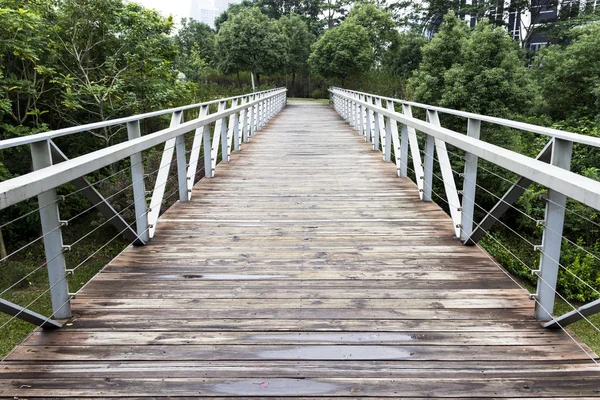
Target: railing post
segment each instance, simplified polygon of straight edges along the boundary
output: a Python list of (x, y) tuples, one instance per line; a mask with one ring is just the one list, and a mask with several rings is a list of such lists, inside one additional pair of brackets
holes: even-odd
[[(240, 119), (243, 119), (243, 116), (244, 110), (239, 111), (241, 112), (235, 114), (234, 133), (233, 131), (234, 139), (234, 150), (236, 151), (240, 151), (241, 147), (240, 130), (241, 132), (240, 125)], [(245, 103), (245, 98), (242, 97), (240, 100), (242, 107)]]
[[(365, 134), (364, 130), (365, 124), (365, 108), (362, 104), (358, 104), (358, 111), (359, 115), (358, 122), (359, 125), (358, 130), (359, 135), (364, 136)], [(364, 101), (364, 96), (359, 94), (358, 96), (358, 100), (360, 101)]]
[[(535, 316), (536, 320), (551, 320), (553, 313), (561, 250), (564, 215), (566, 204), (566, 196), (549, 188), (546, 203), (544, 229), (541, 247), (540, 266), (538, 273), (538, 277), (536, 297)], [(554, 138), (551, 160), (552, 165), (569, 170), (571, 161), (573, 143), (562, 139)]]
[(423, 164), (423, 192), (422, 201), (432, 201), (433, 170), (434, 164), (434, 158), (435, 144), (434, 137), (430, 135), (426, 135), (425, 144), (425, 150)]
[[(226, 143), (224, 149), (225, 151), (222, 159), (226, 162), (230, 161), (231, 150), (232, 144), (236, 135), (238, 136), (238, 143), (239, 141), (239, 135), (237, 135), (237, 127), (238, 123), (237, 119), (238, 113), (234, 113), (229, 116), (229, 123), (226, 136)], [(231, 100), (231, 109), (236, 108), (238, 104), (238, 99), (236, 98)]]
[[(365, 110), (366, 122), (365, 141), (370, 142), (372, 142), (372, 120), (371, 116), (372, 114), (372, 110), (368, 107), (367, 106)], [(372, 104), (372, 97), (368, 96), (365, 96), (365, 101), (370, 104)]]
[[(471, 235), (473, 230), (473, 220), (475, 204), (478, 157), (468, 152), (465, 155), (465, 161), (463, 183), (462, 208), (461, 225), (461, 239), (463, 243), (467, 242)], [(482, 121), (470, 118), (468, 120), (467, 135), (472, 138), (479, 139)]]
[[(173, 138), (165, 142), (164, 148), (156, 178), (155, 184), (150, 203), (150, 207), (148, 211), (149, 237), (153, 237), (156, 229), (156, 225), (160, 212), (168, 178), (170, 171), (170, 165), (172, 161), (173, 155), (176, 145), (177, 139)], [(177, 111), (172, 114), (170, 126), (172, 128), (180, 125), (183, 119), (183, 111)]]
[[(221, 118), (220, 132), (215, 132), (215, 134), (220, 134), (221, 138), (221, 146), (222, 162), (229, 162), (229, 151), (228, 134), (228, 130), (227, 117)], [(226, 102), (224, 110), (228, 109), (227, 108)]]
[[(401, 154), (399, 154), (401, 151), (400, 143), (399, 142), (397, 122), (396, 120), (390, 118), (390, 128), (392, 140), (392, 144), (394, 149), (394, 155), (396, 166), (398, 176), (400, 176), (400, 172), (401, 166), (400, 167)], [(393, 100), (387, 100), (387, 109), (392, 112), (395, 112), (395, 106)]]
[[(408, 126), (404, 123), (401, 129), (401, 143), (400, 158), (399, 177), (407, 177), (408, 171), (408, 163), (409, 141)], [(412, 114), (409, 106), (402, 104), (403, 114), (407, 114), (407, 112), (410, 112), (410, 117)]]
[[(452, 168), (448, 154), (445, 142), (439, 139), (434, 139), (437, 154), (443, 182), (450, 211), (450, 215), (453, 222), (455, 235), (457, 238), (461, 238), (462, 207), (459, 199)], [(438, 127), (441, 127), (441, 125), (437, 111), (433, 110), (427, 110), (428, 118), (430, 123)]]
[(210, 124), (207, 124), (202, 127), (203, 131), (203, 139), (204, 143), (203, 146), (204, 168), (204, 174), (205, 178), (212, 178), (214, 175), (212, 156), (212, 150), (211, 135)]
[(176, 137), (176, 159), (178, 175), (178, 183), (179, 199), (182, 203), (188, 201), (188, 195), (187, 172), (187, 166), (185, 146), (185, 139), (183, 134)]
[(353, 99), (352, 110), (352, 118), (353, 126), (354, 130), (358, 130), (358, 105), (356, 102), (357, 95), (356, 94), (352, 94)]
[[(59, 200), (55, 187), (38, 195), (38, 201), (45, 253), (49, 280), (51, 300), (54, 318), (61, 319), (71, 317), (71, 313), (69, 289), (61, 228), (62, 224), (60, 217), (58, 205)], [(31, 150), (34, 170), (39, 170), (52, 165), (52, 161), (50, 143), (48, 140), (31, 143)]]
[[(254, 136), (255, 134), (256, 129), (255, 124), (255, 117), (257, 105), (255, 104), (250, 107), (249, 132), (249, 136)], [(253, 94), (250, 101), (252, 102), (256, 100), (257, 96)]]
[[(187, 197), (189, 201), (192, 197), (192, 191), (194, 184), (198, 162), (202, 144), (203, 136), (203, 127), (196, 129), (193, 141), (192, 148), (190, 152), (190, 162), (188, 166), (187, 177)], [(201, 119), (208, 115), (209, 107), (208, 105), (204, 105), (200, 107), (199, 116), (198, 118)]]
[(392, 137), (392, 123), (396, 122), (394, 121), (389, 117), (385, 117), (385, 131), (384, 154), (384, 161), (387, 162), (391, 162), (391, 157)]
[[(131, 165), (132, 183), (136, 221), (136, 232), (139, 239), (144, 243), (148, 243), (149, 239), (147, 210), (146, 193), (144, 178), (144, 170), (142, 152), (133, 154), (130, 158)], [(141, 133), (139, 119), (138, 121), (128, 122), (127, 125), (128, 139), (131, 140), (141, 137)]]
[[(249, 133), (250, 129), (249, 122), (250, 107), (246, 107), (242, 110), (240, 119), (241, 119), (242, 141), (246, 144), (249, 140)], [(249, 96), (243, 98), (242, 103), (244, 105), (250, 101), (251, 101), (250, 97)]]
[[(382, 157), (385, 158), (385, 141), (386, 133), (384, 116), (377, 112), (376, 119), (376, 123), (375, 121), (376, 128), (374, 144), (374, 150), (379, 151), (381, 143)], [(375, 106), (382, 109), (382, 104), (381, 99), (377, 97), (375, 100)]]

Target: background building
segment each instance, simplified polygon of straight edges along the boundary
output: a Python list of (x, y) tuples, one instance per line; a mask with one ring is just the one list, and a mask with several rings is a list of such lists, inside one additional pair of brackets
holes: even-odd
[(190, 17), (197, 21), (202, 22), (214, 28), (214, 21), (222, 12), (226, 10), (231, 3), (239, 3), (243, 0), (191, 0)]

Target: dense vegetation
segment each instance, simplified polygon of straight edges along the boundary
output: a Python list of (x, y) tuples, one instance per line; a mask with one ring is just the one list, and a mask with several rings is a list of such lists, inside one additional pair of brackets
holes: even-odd
[[(188, 18), (177, 24), (169, 17), (122, 0), (0, 0), (0, 140), (250, 91), (251, 77), (262, 87), (287, 86), (292, 96), (326, 98), (328, 86), (334, 85), (490, 115), (521, 120), (593, 136), (600, 136), (600, 10), (562, 7), (557, 19), (538, 24), (536, 29), (548, 37), (550, 44), (538, 52), (527, 51), (534, 29), (528, 26), (516, 41), (508, 35), (502, 21), (484, 18), (495, 3), (483, 1), (468, 7), (455, 0), (429, 0), (420, 2), (327, 0), (248, 0), (232, 5), (215, 21), (216, 29)], [(596, 299), (600, 283), (600, 226), (597, 212), (569, 200), (559, 283), (559, 293), (571, 302), (585, 302)], [(536, 283), (527, 267), (536, 269), (539, 255), (530, 244), (540, 244), (541, 231), (534, 221), (543, 219), (545, 189), (534, 184), (482, 242), (495, 258), (525, 282)], [(43, 259), (43, 249), (38, 241), (0, 263), (0, 292), (24, 277), (28, 278), (3, 297), (25, 305), (48, 287), (43, 272), (27, 276)], [(39, 219), (35, 199), (4, 210), (0, 216), (0, 259), (40, 236)], [(129, 183), (126, 160), (89, 176), (105, 196), (124, 191), (110, 201), (131, 220), (131, 193), (123, 190)], [(478, 217), (491, 208), (516, 176), (482, 161), (478, 182)], [(127, 136), (123, 128), (105, 129), (57, 140), (69, 158), (123, 141)], [(534, 157), (545, 144), (545, 137), (483, 125), (482, 139)], [(26, 147), (0, 151), (0, 181), (31, 171), (31, 160)], [(573, 172), (600, 180), (600, 153), (596, 150), (576, 145), (572, 165)], [(67, 255), (69, 264), (78, 264), (115, 234), (107, 224)], [(71, 281), (73, 291), (126, 244), (119, 239), (89, 260), (87, 271)], [(83, 214), (64, 232), (67, 244), (105, 221), (94, 210)], [(77, 216), (90, 205), (76, 194), (61, 203), (62, 218)], [(25, 324), (9, 329), (1, 354), (11, 347), (28, 328)], [(168, 119), (156, 118), (141, 126), (146, 133), (168, 125)], [(465, 120), (442, 118), (443, 126), (464, 132)], [(147, 170), (156, 169), (159, 150), (146, 153)], [(458, 150), (449, 148), (456, 173), (464, 167)], [(49, 308), (46, 296), (35, 309), (47, 315)], [(512, 3), (516, 11), (529, 8), (527, 0)], [(464, 22), (465, 15), (479, 20), (473, 28)], [(74, 190), (67, 184), (58, 191), (67, 195)], [(434, 190), (443, 195), (443, 186), (437, 181)], [(14, 223), (6, 223), (26, 214)]]

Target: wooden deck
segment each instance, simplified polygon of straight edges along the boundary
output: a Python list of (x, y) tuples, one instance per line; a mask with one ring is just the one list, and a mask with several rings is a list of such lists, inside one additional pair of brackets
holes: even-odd
[(156, 236), (149, 246), (127, 249), (87, 286), (73, 303), (74, 324), (58, 332), (36, 333), (10, 356), (0, 371), (0, 396), (24, 398), (45, 397), (211, 397), (386, 398), (443, 398), (600, 397), (600, 370), (565, 333), (545, 330), (532, 320), (533, 302), (478, 248), (462, 246), (454, 237), (450, 220), (436, 204), (420, 202), (413, 182), (397, 178), (394, 164), (382, 162), (380, 153), (376, 153), (327, 105), (301, 103), (288, 106), (226, 165), (220, 165), (214, 179), (199, 181), (192, 202), (176, 204), (161, 217)]

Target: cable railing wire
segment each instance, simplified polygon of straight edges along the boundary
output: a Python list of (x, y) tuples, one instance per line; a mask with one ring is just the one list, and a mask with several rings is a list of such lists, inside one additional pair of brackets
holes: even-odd
[[(539, 274), (536, 274), (537, 277), (569, 306), (576, 312), (596, 330), (600, 333), (600, 328), (598, 327), (584, 315), (579, 310), (579, 309), (572, 304)], [(489, 234), (485, 229), (481, 228), (487, 235), (524, 266), (532, 273), (537, 272), (523, 261), (505, 246), (497, 240), (494, 236)], [(429, 189), (439, 198), (446, 202), (451, 207), (450, 203), (431, 188)], [(528, 243), (532, 245), (528, 240), (518, 234), (516, 235)], [(436, 178), (443, 182), (443, 179), (438, 176), (431, 171)], [(498, 220), (501, 224), (515, 232), (503, 222)], [(476, 203), (473, 199), (469, 199), (477, 206), (483, 209), (481, 206)], [(559, 265), (562, 265), (551, 257), (550, 258)], [(591, 289), (600, 294), (599, 292), (590, 286)], [(472, 218), (470, 222), (475, 223)], [(548, 255), (542, 252), (543, 254)]]
[[(537, 246), (521, 235), (515, 230), (495, 216), (491, 214), (474, 200), (469, 198), (463, 193), (462, 195), (469, 199), (474, 204), (485, 213), (493, 218), (534, 248)], [(586, 286), (600, 296), (600, 292), (559, 262), (552, 257), (545, 253), (544, 253), (542, 248), (541, 252), (555, 262), (562, 268)], [(566, 240), (581, 250), (600, 261), (600, 258), (579, 245), (573, 242), (561, 233), (555, 231), (548, 227), (545, 228)], [(467, 177), (451, 168), (453, 173), (469, 182), (474, 183), (479, 188), (490, 194), (495, 195), (479, 184), (467, 178)], [(530, 219), (537, 223), (537, 220), (531, 216), (507, 202), (502, 200), (502, 201)], [(432, 171), (431, 172), (434, 177), (443, 182), (443, 178), (440, 177)], [(485, 231), (481, 226), (481, 225), (474, 222), (477, 227)], [(424, 157), (428, 157), (425, 153)]]

